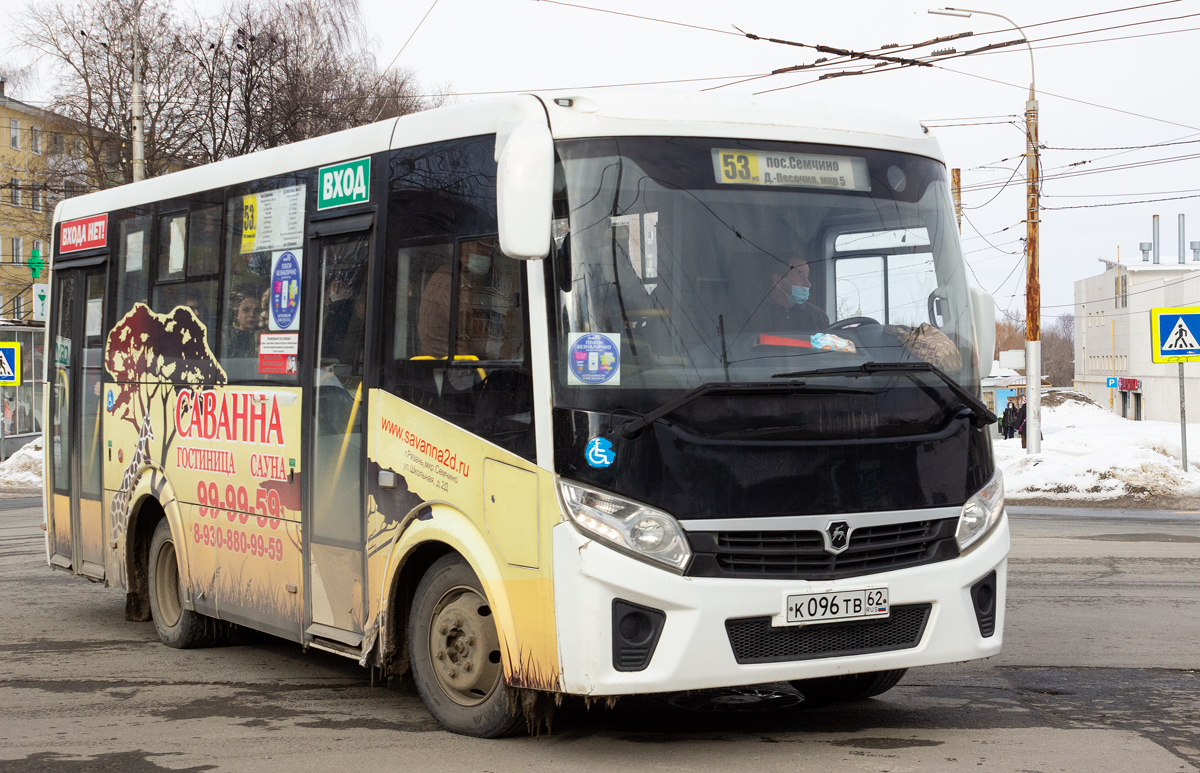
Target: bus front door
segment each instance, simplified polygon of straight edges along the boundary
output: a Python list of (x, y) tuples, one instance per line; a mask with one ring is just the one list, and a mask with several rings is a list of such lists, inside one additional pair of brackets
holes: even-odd
[(50, 439), (51, 504), (49, 525), (52, 565), (101, 581), (105, 576), (106, 543), (102, 501), (102, 377), (104, 349), (104, 325), (105, 271), (103, 267), (56, 270), (50, 347), (52, 353)]
[(368, 256), (371, 243), (370, 230), (314, 238), (309, 243), (317, 258), (314, 267), (319, 273), (309, 282), (307, 301), (316, 307), (317, 336), (310, 338), (312, 368), (307, 415), (307, 505), (304, 516), (309, 623), (307, 635), (356, 649), (363, 643), (367, 609), (364, 490), (363, 484), (366, 393), (363, 381), (366, 326)]

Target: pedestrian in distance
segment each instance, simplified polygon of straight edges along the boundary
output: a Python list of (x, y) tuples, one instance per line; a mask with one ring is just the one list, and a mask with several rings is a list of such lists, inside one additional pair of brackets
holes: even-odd
[(1007, 403), (1001, 418), (1001, 430), (1005, 440), (1011, 439), (1015, 436), (1017, 423), (1016, 422), (1017, 411), (1014, 399), (1009, 399)]
[(1021, 444), (1022, 448), (1026, 448), (1026, 423), (1027, 411), (1026, 398), (1022, 396), (1020, 407), (1016, 413), (1015, 419), (1019, 433), (1021, 437)]

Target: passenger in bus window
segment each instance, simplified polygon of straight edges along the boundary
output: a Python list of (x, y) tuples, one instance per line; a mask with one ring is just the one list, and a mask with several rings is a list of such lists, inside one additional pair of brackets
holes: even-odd
[[(183, 304), (192, 310), (199, 321), (204, 324), (207, 330), (212, 331), (214, 327), (214, 321), (210, 306), (205, 296), (207, 292), (215, 289), (215, 282), (209, 282), (202, 285), (185, 285)], [(215, 344), (215, 338), (210, 334), (209, 339), (210, 346)]]
[(790, 266), (786, 272), (773, 274), (768, 297), (763, 303), (756, 317), (760, 319), (759, 327), (769, 330), (787, 331), (798, 330), (822, 330), (829, 326), (828, 314), (811, 297), (810, 267), (803, 256), (794, 256), (790, 261)]
[(259, 325), (259, 293), (252, 289), (242, 292), (237, 301), (234, 326), (230, 333), (230, 339), (227, 356), (244, 358), (249, 357), (256, 357), (258, 353), (258, 345), (257, 340)]

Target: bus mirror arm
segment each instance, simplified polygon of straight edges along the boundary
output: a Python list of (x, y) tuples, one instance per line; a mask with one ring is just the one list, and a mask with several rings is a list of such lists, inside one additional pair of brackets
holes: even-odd
[(516, 259), (543, 259), (549, 254), (552, 241), (551, 233), (554, 165), (553, 138), (544, 122), (525, 121), (513, 127), (510, 132), (500, 132), (497, 136), (497, 211), (500, 246), (503, 254)]
[(981, 379), (990, 376), (993, 362), (992, 354), (995, 346), (995, 308), (994, 301), (991, 295), (979, 288), (971, 287), (970, 292), (972, 319), (975, 335), (976, 352), (979, 362), (979, 375)]

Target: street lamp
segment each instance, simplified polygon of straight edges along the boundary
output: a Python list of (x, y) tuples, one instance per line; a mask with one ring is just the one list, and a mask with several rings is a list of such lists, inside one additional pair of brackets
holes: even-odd
[(1026, 437), (1027, 453), (1040, 453), (1041, 359), (1040, 318), (1039, 240), (1040, 206), (1038, 131), (1038, 104), (1036, 98), (1033, 50), (1022, 28), (1006, 16), (994, 12), (953, 8), (930, 9), (928, 13), (966, 18), (974, 14), (993, 16), (1003, 19), (1020, 32), (1029, 50), (1031, 71), (1031, 79), (1026, 107), (1027, 224), (1026, 254), (1027, 262), (1026, 309)]

